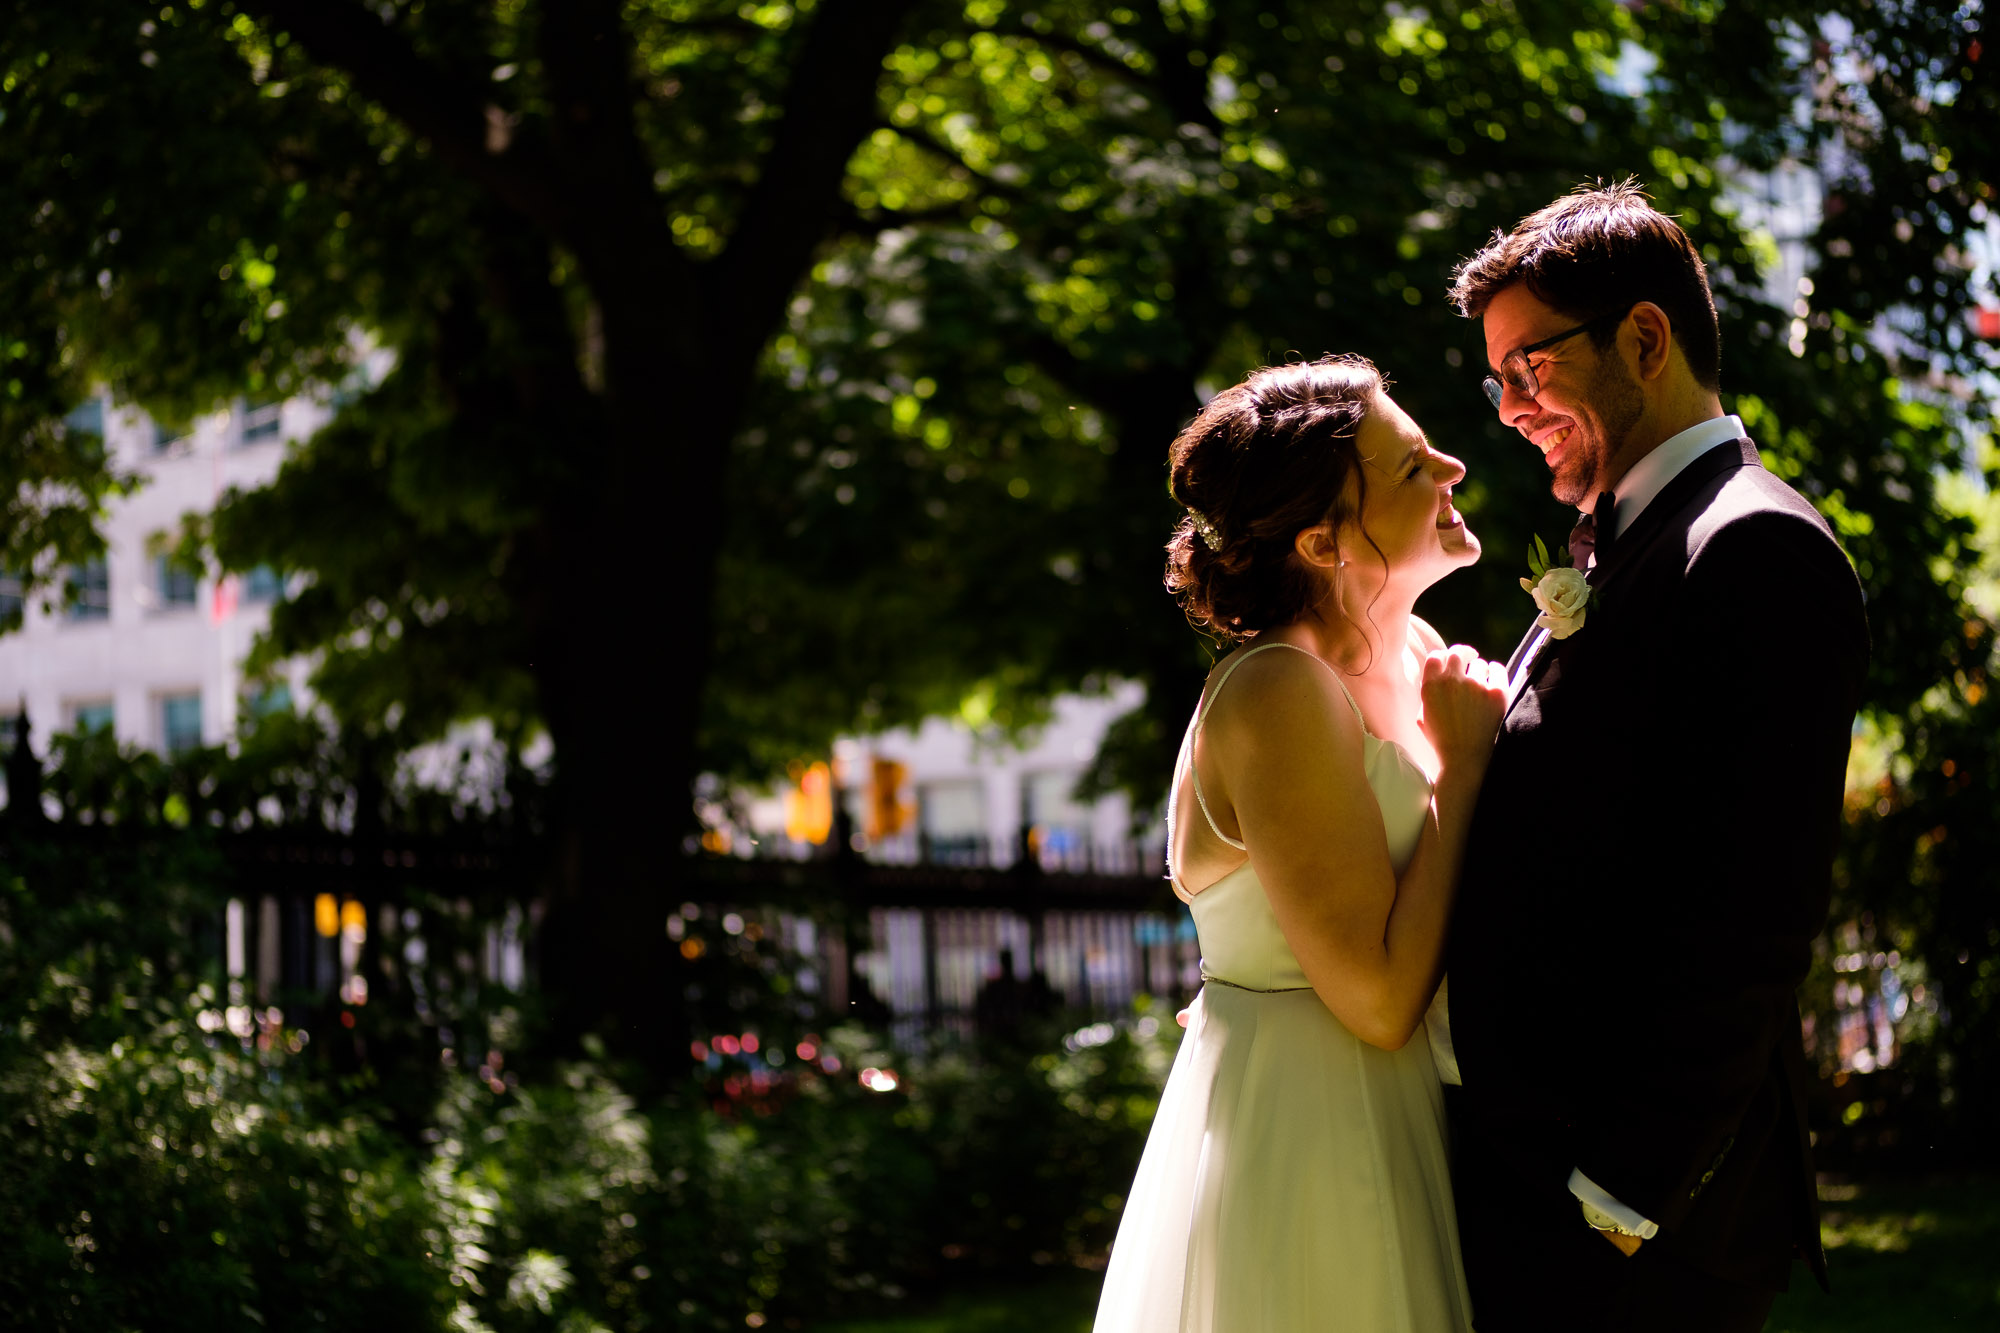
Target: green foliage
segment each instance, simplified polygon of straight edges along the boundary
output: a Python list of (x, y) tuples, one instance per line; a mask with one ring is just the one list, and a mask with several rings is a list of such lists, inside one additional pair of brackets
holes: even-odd
[[(1644, 176), (1705, 246), (1723, 308), (1731, 395), (1772, 459), (1834, 517), (1870, 589), (1878, 639), (1876, 701), (1897, 710), (1927, 690), (1956, 639), (1956, 589), (1927, 565), (1965, 535), (1933, 502), (1929, 477), (1959, 450), (1952, 420), (1882, 390), (1921, 357), (1959, 374), (1978, 364), (1957, 317), (1965, 299), (1958, 247), (1989, 189), (1992, 90), (1966, 71), (1969, 17), (1934, 7), (1873, 8), (1832, 19), (1810, 2), (1765, 6), (1238, 4), (926, 4), (913, 8), (875, 77), (876, 126), (852, 147), (829, 240), (761, 326), (736, 330), (722, 301), (706, 331), (762, 357), (719, 496), (647, 496), (686, 542), (723, 514), (713, 678), (699, 704), (704, 764), (759, 777), (845, 728), (897, 724), (977, 698), (998, 725), (1031, 723), (1048, 694), (1123, 676), (1150, 684), (1159, 737), (1173, 736), (1204, 655), (1159, 590), (1160, 455), (1203, 392), (1286, 355), (1358, 349), (1389, 369), (1434, 436), (1472, 465), (1460, 506), (1495, 550), (1559, 521), (1534, 454), (1505, 438), (1473, 390), (1484, 349), (1439, 299), (1450, 267), (1490, 232), (1586, 177)], [(575, 539), (609, 520), (598, 495), (639, 407), (618, 396), (616, 297), (641, 279), (644, 251), (593, 252), (576, 220), (530, 190), (561, 137), (562, 30), (540, 7), (396, 6), (395, 34), (448, 100), (477, 95), (489, 108), (481, 168), (426, 110), (386, 91), (374, 62), (276, 3), (241, 14), (195, 6), (137, 24), (32, 4), (9, 13), (0, 54), (10, 149), (0, 213), (20, 237), (5, 307), (47, 326), (6, 344), (45, 389), (23, 390), (21, 428), (56, 418), (94, 377), (175, 420), (235, 393), (347, 382), (363, 346), (393, 349), (398, 367), (262, 492), (226, 504), (211, 534), (222, 562), (308, 572), (311, 588), (277, 615), (263, 656), (324, 652), (316, 690), (392, 749), (479, 714), (512, 739), (561, 720), (549, 638), (589, 579), (673, 585)], [(671, 256), (729, 279), (764, 195), (742, 168), (772, 153), (822, 8), (629, 6), (618, 30), (634, 79), (593, 114), (629, 116)], [(1789, 160), (1816, 165), (1834, 193), (1803, 315), (1772, 308), (1758, 292), (1770, 237), (1736, 220), (1727, 174)], [(1427, 609), (1452, 636), (1503, 652), (1523, 622), (1508, 574), (1490, 565), (1440, 587)], [(1160, 742), (1110, 775), (1150, 793), (1166, 770)], [(34, 463), (36, 474), (113, 485), (101, 462)], [(135, 149), (161, 120), (200, 125), (162, 156)], [(618, 172), (612, 134), (578, 153), (576, 172)], [(22, 552), (81, 549), (17, 524)]]
[[(455, 1202), (469, 1302), (482, 1323), (497, 1330), (528, 1326), (541, 1306), (518, 1293), (539, 1282), (556, 1315), (620, 1327), (735, 1328), (752, 1312), (776, 1322), (901, 1301), (912, 1289), (961, 1282), (966, 1273), (1095, 1259), (1108, 1243), (1172, 1055), (1172, 1040), (1141, 1020), (1142, 1038), (1130, 1026), (1095, 1046), (987, 1063), (961, 1056), (897, 1059), (857, 1028), (837, 1031), (822, 1049), (835, 1072), (809, 1066), (786, 1077), (788, 1091), (773, 1111), (739, 1116), (674, 1102), (643, 1109), (595, 1069), (571, 1066), (557, 1079), (495, 1099), (466, 1083), (441, 1111), (438, 1155), (426, 1171), (436, 1195)], [(899, 1085), (887, 1093), (861, 1088), (854, 1071), (895, 1065)]]
[[(1396, 376), (1448, 448), (1491, 432), (1464, 355), (1475, 341), (1439, 300), (1444, 272), (1493, 226), (1569, 186), (1588, 163), (1607, 170), (1601, 139), (1632, 134), (1639, 108), (1600, 84), (1599, 26), (1627, 30), (1617, 7), (1588, 10), (1581, 30), (1487, 9), (1405, 19), (1372, 5), (1100, 8), (1061, 4), (929, 11), (889, 62), (888, 118), (851, 164), (852, 233), (815, 269), (766, 359), (766, 418), (738, 444), (733, 536), (722, 569), (723, 620), (705, 736), (716, 762), (754, 769), (782, 749), (813, 749), (838, 725), (894, 725), (983, 696), (1003, 723), (1052, 690), (1095, 686), (1110, 674), (1149, 683), (1154, 738), (1175, 736), (1206, 656), (1160, 589), (1160, 545), (1173, 520), (1159, 470), (1167, 442), (1208, 392), (1264, 361), (1337, 349), (1367, 351)], [(1554, 510), (1522, 455), (1472, 492), (1475, 506), (1524, 538), (1537, 510)], [(1161, 740), (1102, 775), (1155, 796), (1169, 766)], [(1491, 604), (1475, 618), (1485, 640), (1506, 635), (1515, 619)], [(1351, 151), (1361, 125), (1372, 127), (1369, 153)]]
[[(1960, 649), (1958, 590), (1925, 556), (1963, 543), (1965, 528), (1933, 499), (1931, 474), (1954, 467), (1976, 399), (1937, 412), (1923, 392), (1891, 393), (1897, 379), (1980, 364), (1959, 323), (1964, 275), (1950, 256), (1991, 190), (1968, 152), (1992, 132), (1989, 91), (1949, 79), (1964, 36), (1947, 16), (1848, 14), (1843, 50), (1811, 42), (1816, 7), (1389, 6), (979, 6), (926, 12), (890, 61), (886, 121), (850, 164), (850, 232), (812, 272), (766, 356), (761, 417), (737, 444), (717, 654), (704, 733), (710, 762), (759, 776), (845, 727), (893, 726), (981, 699), (1005, 723), (1048, 692), (1125, 676), (1148, 684), (1150, 725), (1126, 727), (1092, 773), (1153, 803), (1206, 656), (1161, 594), (1159, 542), (1176, 516), (1160, 494), (1164, 446), (1205, 393), (1268, 361), (1341, 349), (1373, 356), (1433, 437), (1470, 464), (1459, 505), (1490, 550), (1518, 550), (1536, 529), (1566, 529), (1538, 456), (1500, 428), (1474, 390), (1484, 347), (1440, 300), (1452, 265), (1491, 233), (1583, 179), (1639, 174), (1703, 245), (1722, 307), (1729, 409), (1741, 412), (1777, 469), (1822, 504), (1857, 557), (1876, 622), (1875, 706), (1904, 708)], [(1771, 238), (1740, 215), (1728, 175), (1783, 161), (1806, 161), (1838, 183), (1840, 210), (1810, 245), (1824, 276), (1794, 324), (1761, 293)], [(1423, 608), (1447, 633), (1503, 656), (1526, 621), (1505, 561), (1490, 560), (1433, 591)], [(1911, 343), (1867, 336), (1888, 310)], [(1954, 111), (1936, 125), (1911, 112), (1949, 101)], [(1928, 165), (1949, 140), (1951, 171)]]
[[(624, 1074), (596, 1062), (499, 1068), (522, 1040), (521, 1020), (432, 976), (425, 990), (463, 1049), (491, 1047), (478, 1074), (431, 1043), (400, 1062), (392, 990), (373, 996), (352, 1033), (306, 1009), (312, 1033), (253, 1008), (215, 970), (201, 936), (214, 916), (217, 869), (204, 828), (123, 823), (124, 838), (12, 837), (0, 852), (0, 1195), (0, 1323), (35, 1328), (620, 1329), (738, 1329), (751, 1314), (775, 1321), (886, 1308), (968, 1271), (1003, 1272), (1101, 1254), (1133, 1170), (1179, 1030), (1154, 1018), (1040, 1037), (1047, 1054), (901, 1059), (863, 1029), (838, 1029), (808, 1059), (787, 1059), (760, 1097), (731, 1097), (731, 1063), (706, 1082), (640, 1102)], [(354, 1074), (334, 1047), (363, 1040), (375, 1062)], [(426, 939), (439, 956), (459, 951), (445, 913)], [(894, 1090), (869, 1090), (855, 1076), (868, 1067), (897, 1070)]]
[(296, 1084), (296, 1062), (227, 1049), (193, 1022), (194, 1008), (158, 1005), (127, 1016), (126, 1035), (103, 1050), (40, 1042), (31, 1056), (7, 1059), (0, 1080), (5, 1119), (0, 1142), (9, 1187), (0, 1209), (0, 1239), (12, 1257), (0, 1289), (0, 1313), (15, 1327), (197, 1329), (218, 1327), (431, 1329), (440, 1325), (448, 1291), (426, 1255), (431, 1207), (401, 1152), (367, 1121), (343, 1117), (310, 1087)]
[[(535, 1246), (567, 1257), (575, 1280), (566, 1303), (613, 1327), (737, 1328), (749, 1312), (804, 1315), (895, 1290), (920, 1252), (914, 1217), (932, 1182), (921, 1146), (898, 1126), (894, 1105), (860, 1089), (851, 1076), (811, 1078), (774, 1114), (737, 1119), (701, 1106), (670, 1103), (643, 1111), (599, 1075), (572, 1068), (561, 1086), (541, 1089), (488, 1116), (460, 1171), (495, 1190), (495, 1253), (516, 1256)], [(481, 1303), (496, 1329), (506, 1328), (505, 1300)]]
[(1536, 534), (1528, 555), (1530, 578), (1539, 582), (1550, 566), (1550, 558), (1542, 538)]
[[(1912, 1086), (1885, 1119), (1909, 1151), (1920, 1155), (1936, 1149), (1990, 1162), (1995, 1150), (1987, 1127), (2000, 1100), (2000, 1075), (1990, 1057), (2000, 1039), (2000, 902), (1993, 871), (2000, 854), (2000, 699), (1994, 691), (1996, 611), (2000, 611), (2000, 492), (2000, 455), (1989, 438), (1979, 448), (1985, 485), (1973, 476), (1950, 479), (1944, 498), (1976, 534), (1953, 564), (1952, 577), (1965, 580), (1970, 606), (1961, 627), (1962, 647), (1950, 673), (1902, 713), (1866, 730), (1858, 741), (1836, 909), (1868, 925), (1881, 947), (1896, 948), (1913, 961), (1905, 986), (1926, 985), (1928, 1004), (1913, 1007), (1904, 1026)], [(1878, 1110), (1868, 1126), (1885, 1129)]]
[[(424, 1200), (380, 1128), (344, 1113), (297, 1055), (302, 1034), (254, 1020), (239, 997), (221, 995), (206, 936), (220, 905), (210, 889), (218, 868), (202, 834), (155, 824), (118, 839), (10, 836), (0, 854), (0, 1178), (0, 1245), (13, 1257), (0, 1280), (0, 1323), (44, 1328), (435, 1327), (439, 1297), (423, 1259)], [(225, 1011), (250, 1039), (219, 1035)]]
[(959, 1265), (1004, 1269), (1033, 1265), (1093, 1263), (1108, 1250), (1181, 1032), (1142, 996), (1133, 1022), (1099, 1024), (1063, 1039), (1049, 1031), (1026, 1055), (994, 1056), (989, 1064), (950, 1058), (926, 1065), (913, 1074), (907, 1120), (930, 1155), (938, 1176), (925, 1233), (942, 1241), (942, 1253)]
[[(421, 1153), (362, 1114), (343, 1114), (283, 1049), (248, 1056), (198, 1030), (185, 1010), (96, 1053), (64, 1046), (5, 1068), (9, 1197), (0, 1208), (0, 1237), (18, 1258), (0, 1308), (23, 1326), (192, 1328), (254, 1320), (267, 1327), (392, 1328), (738, 1328), (748, 1312), (776, 1319), (881, 1305), (970, 1264), (1008, 1268), (1102, 1253), (1146, 1130), (1161, 1070), (1116, 1049), (1092, 1058), (1042, 1057), (1032, 1068), (988, 1069), (962, 1062), (906, 1064), (910, 1095), (867, 1093), (847, 1075), (810, 1079), (775, 1114), (739, 1120), (673, 1101), (646, 1111), (601, 1072), (580, 1065), (498, 1096), (465, 1074), (450, 1079)], [(863, 1044), (835, 1042), (859, 1060)]]
[[(257, 563), (313, 573), (306, 587), (277, 604), (246, 668), (255, 673), (301, 653), (318, 654), (313, 690), (370, 747), (388, 756), (443, 734), (453, 721), (487, 717), (503, 741), (517, 750), (536, 724), (535, 684), (509, 556), (537, 521), (535, 494), (561, 483), (565, 458), (529, 426), (455, 418), (437, 405), (436, 351), (419, 339), (399, 347), (398, 363), (381, 384), (352, 398), (332, 425), (290, 455), (271, 486), (237, 497), (216, 512), (209, 532), (230, 565)], [(366, 516), (370, 539), (356, 542), (357, 516)]]
[[(1264, 362), (1336, 349), (1371, 354), (1437, 441), (1470, 465), (1457, 505), (1493, 552), (1564, 527), (1538, 456), (1499, 428), (1476, 391), (1484, 346), (1441, 301), (1451, 266), (1490, 234), (1583, 179), (1641, 175), (1702, 245), (1722, 310), (1727, 405), (1842, 536), (1867, 591), (1875, 646), (1867, 707), (1906, 752), (1880, 821), (1857, 810), (1845, 869), (1853, 903), (1916, 929), (1958, 1029), (1980, 1042), (1994, 927), (1981, 827), (1992, 827), (1991, 603), (1967, 602), (1968, 572), (1994, 540), (1938, 494), (1985, 423), (1991, 355), (1966, 334), (1966, 240), (1994, 207), (1996, 96), (1977, 6), (1900, 4), (1334, 3), (826, 0), (810, 5), (386, 3), (380, 9), (262, 0), (137, 12), (0, 2), (0, 310), (0, 566), (56, 588), (119, 477), (91, 431), (61, 423), (96, 383), (172, 422), (241, 395), (340, 386), (338, 416), (262, 493), (231, 496), (199, 539), (230, 569), (270, 563), (302, 591), (276, 613), (258, 662), (307, 653), (337, 725), (272, 740), (269, 779), (218, 758), (197, 781), (68, 761), (67, 808), (130, 825), (378, 809), (398, 751), (482, 715), (510, 749), (545, 729), (580, 793), (566, 807), (583, 901), (651, 882), (659, 811), (681, 820), (696, 767), (761, 778), (840, 733), (945, 713), (1017, 731), (1058, 691), (1143, 681), (1147, 715), (1118, 726), (1091, 779), (1157, 798), (1208, 654), (1159, 589), (1164, 446), (1206, 393)], [(1806, 247), (1811, 287), (1765, 296), (1775, 239), (1730, 182), (1790, 162), (1818, 172), (1828, 204)], [(1502, 656), (1528, 619), (1507, 560), (1443, 583), (1422, 608), (1449, 637)], [(680, 674), (654, 709), (605, 682)], [(628, 1019), (679, 1004), (674, 986), (620, 1002)], [(675, 963), (613, 952), (624, 974), (671, 975)], [(370, 349), (394, 360), (379, 384), (354, 376)]]

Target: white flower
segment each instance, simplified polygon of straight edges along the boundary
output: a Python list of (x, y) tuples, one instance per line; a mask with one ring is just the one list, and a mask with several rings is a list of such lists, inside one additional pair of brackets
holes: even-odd
[(1584, 626), (1591, 589), (1582, 571), (1571, 567), (1548, 568), (1538, 581), (1521, 578), (1521, 587), (1532, 595), (1541, 613), (1536, 622), (1538, 627), (1550, 630), (1552, 637), (1558, 640), (1565, 639)]

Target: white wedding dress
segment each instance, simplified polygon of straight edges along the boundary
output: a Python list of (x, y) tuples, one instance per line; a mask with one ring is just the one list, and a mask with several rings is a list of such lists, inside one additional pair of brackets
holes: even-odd
[[(1351, 1034), (1312, 991), (1269, 906), (1253, 864), (1245, 864), (1192, 897), (1205, 985), (1197, 997), (1120, 1223), (1093, 1328), (1096, 1333), (1446, 1333), (1472, 1327), (1449, 1178), (1440, 1074), (1457, 1081), (1439, 1003), (1401, 1051), (1379, 1050)], [(1431, 800), (1431, 781), (1400, 746), (1366, 735), (1363, 756), (1398, 875), (1417, 849)], [(1272, 643), (1238, 653), (1195, 714), (1177, 764), (1175, 790), (1191, 770), (1192, 747), (1208, 704), (1241, 662)]]

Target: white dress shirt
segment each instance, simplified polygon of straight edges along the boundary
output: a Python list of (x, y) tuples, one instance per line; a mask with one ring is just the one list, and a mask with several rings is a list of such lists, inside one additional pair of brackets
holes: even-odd
[[(1615, 488), (1614, 539), (1628, 530), (1659, 493), (1697, 458), (1720, 445), (1746, 437), (1739, 417), (1732, 414), (1701, 422), (1674, 435), (1635, 462)], [(1594, 507), (1596, 496), (1591, 496), (1588, 503)], [(1580, 512), (1591, 513), (1587, 506)]]
[[(1732, 414), (1699, 423), (1674, 435), (1637, 461), (1616, 488), (1612, 538), (1622, 535), (1659, 494), (1676, 477), (1697, 458), (1724, 443), (1745, 437), (1740, 418)], [(1518, 660), (1508, 682), (1508, 705), (1523, 687), (1530, 667), (1540, 654), (1551, 632), (1540, 628)], [(1594, 494), (1578, 512), (1590, 516), (1597, 499)], [(1595, 567), (1595, 551), (1582, 567), (1587, 571)]]

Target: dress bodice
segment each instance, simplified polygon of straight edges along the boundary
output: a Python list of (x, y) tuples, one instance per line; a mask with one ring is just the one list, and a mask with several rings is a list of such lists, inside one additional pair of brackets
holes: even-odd
[[(1437, 1043), (1422, 1030), (1394, 1050), (1369, 1044), (1345, 1027), (1307, 981), (1272, 911), (1252, 860), (1191, 897), (1207, 983), (1186, 1010), (1187, 1026), (1121, 1217), (1093, 1328), (1109, 1333), (1471, 1333), (1470, 1302), (1458, 1249), (1441, 1082), (1453, 1081)], [(1432, 793), (1430, 779), (1400, 746), (1364, 733), (1362, 765), (1381, 814), (1390, 860), (1400, 878), (1424, 839)], [(1214, 825), (1190, 760), (1205, 704), (1191, 724), (1174, 783), (1186, 778), (1202, 814)], [(1207, 695), (1213, 697), (1253, 647), (1226, 665)]]
[[(1200, 946), (1202, 977), (1253, 991), (1283, 991), (1307, 988), (1310, 984), (1281, 929), (1251, 859), (1188, 899)], [(1432, 779), (1401, 746), (1367, 732), (1364, 718), (1344, 682), (1335, 677), (1363, 728), (1364, 773), (1381, 814), (1392, 869), (1399, 879), (1417, 850), (1427, 824), (1433, 792)], [(1450, 1031), (1448, 981), (1442, 982), (1425, 1015), (1424, 1029), (1439, 1078), (1452, 1085), (1461, 1081)], [(1294, 647), (1273, 643), (1241, 652), (1212, 686), (1193, 718), (1176, 769), (1175, 791), (1182, 779), (1193, 784), (1199, 807), (1218, 837), (1236, 847), (1244, 845), (1216, 829), (1203, 798), (1191, 751), (1207, 708), (1237, 665), (1253, 653), (1271, 647)]]
[[(1253, 862), (1247, 862), (1192, 897), (1189, 904), (1197, 930), (1204, 975), (1254, 990), (1277, 990), (1309, 985), (1272, 911)], [(1392, 867), (1399, 877), (1416, 851), (1427, 820), (1433, 790), (1427, 776), (1398, 744), (1363, 733), (1366, 778), (1382, 813)]]

